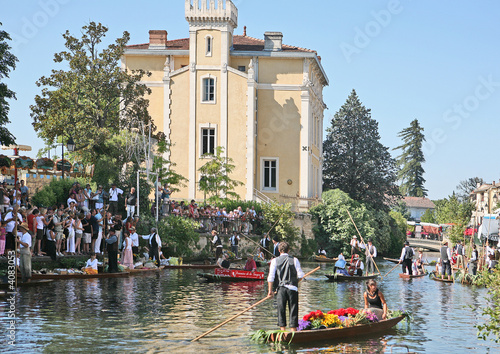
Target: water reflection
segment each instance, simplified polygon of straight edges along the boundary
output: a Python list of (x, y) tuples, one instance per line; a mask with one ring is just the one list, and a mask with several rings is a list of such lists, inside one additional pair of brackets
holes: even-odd
[[(425, 277), (411, 280), (400, 279), (395, 271), (379, 282), (379, 287), (384, 294), (391, 309), (409, 309), (414, 315), (414, 321), (408, 328), (404, 323), (389, 332), (351, 340), (280, 347), (250, 342), (248, 334), (259, 329), (276, 329), (276, 305), (274, 300), (269, 300), (195, 343), (189, 343), (192, 339), (266, 296), (267, 286), (266, 282), (232, 283), (205, 283), (196, 276), (196, 270), (167, 270), (160, 274), (144, 275), (126, 278), (62, 281), (38, 288), (23, 289), (17, 303), (19, 344), (14, 352), (82, 352), (92, 348), (92, 352), (139, 352), (204, 353), (243, 352), (266, 353), (274, 351), (292, 353), (329, 353), (333, 352), (362, 353), (390, 352), (392, 346), (403, 345), (416, 352), (448, 352), (452, 342), (455, 350), (500, 351), (500, 346), (494, 343), (478, 341), (473, 324), (482, 318), (476, 313), (472, 313), (467, 305), (480, 306), (484, 303), (485, 289), (432, 281)], [(363, 307), (364, 282), (329, 283), (324, 275), (332, 272), (332, 265), (324, 265), (315, 275), (300, 284), (299, 315), (319, 309), (326, 311), (341, 307)], [(379, 262), (380, 271), (385, 275), (394, 264)], [(317, 264), (303, 262), (304, 271), (312, 270)], [(0, 324), (3, 328), (7, 325), (6, 316), (2, 316)], [(6, 304), (1, 304), (0, 310), (5, 314)], [(405, 347), (397, 352), (405, 352)]]

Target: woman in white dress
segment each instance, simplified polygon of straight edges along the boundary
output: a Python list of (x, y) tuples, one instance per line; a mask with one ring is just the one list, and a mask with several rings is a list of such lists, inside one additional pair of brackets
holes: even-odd
[(66, 253), (72, 255), (76, 254), (75, 253), (75, 238), (74, 219), (74, 214), (70, 213), (67, 219), (66, 220), (65, 228), (69, 229), (68, 230), (67, 243)]
[(124, 235), (123, 248), (122, 255), (121, 260), (122, 258), (122, 264), (130, 269), (134, 269), (133, 259), (132, 246), (132, 241), (128, 232), (129, 231), (123, 230)]

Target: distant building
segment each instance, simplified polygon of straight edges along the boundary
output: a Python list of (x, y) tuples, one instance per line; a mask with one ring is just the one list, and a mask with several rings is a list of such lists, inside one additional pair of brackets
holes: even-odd
[(497, 185), (494, 180), (491, 184), (485, 183), (481, 185), (478, 182), (477, 188), (471, 192), (471, 200), (474, 204), (475, 207), (472, 216), (471, 225), (478, 225), (482, 224), (482, 220), (484, 215), (491, 214), (498, 214), (500, 211), (497, 206), (500, 201), (500, 185)]
[(430, 199), (423, 197), (404, 197), (404, 201), (410, 214), (411, 219), (419, 222), (423, 214), (428, 210), (435, 210), (435, 205)]
[(122, 67), (127, 70), (144, 69), (153, 73), (143, 81), (151, 90), (149, 111), (156, 125), (172, 144), (169, 159), (177, 165), (174, 169), (189, 180), (187, 187), (175, 194), (176, 198), (203, 199), (203, 194), (197, 186), (202, 176), (197, 170), (206, 162), (205, 153), (213, 153), (218, 145), (223, 147), (226, 155), (234, 160), (236, 168), (231, 178), (245, 183), (235, 190), (242, 199), (250, 200), (270, 198), (280, 200), (280, 196), (298, 196), (309, 198), (322, 195), (322, 140), (324, 108), (323, 87), (329, 84), (320, 59), (315, 51), (283, 44), (282, 32), (266, 32), (263, 39), (248, 37), (244, 29), (243, 35), (234, 35), (238, 20), (238, 10), (230, 0), (185, 0), (185, 17), (189, 25), (189, 38), (167, 40), (167, 30), (149, 30), (149, 43), (127, 46), (122, 61)]

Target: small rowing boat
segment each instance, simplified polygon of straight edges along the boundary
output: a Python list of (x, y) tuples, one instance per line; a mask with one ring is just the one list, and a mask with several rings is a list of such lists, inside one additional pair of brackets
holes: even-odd
[(448, 280), (447, 276), (443, 279), (442, 280), (441, 275), (436, 274), (436, 271), (434, 271), (429, 274), (429, 278), (431, 278), (433, 280), (448, 283), (453, 283), (454, 281), (452, 276), (451, 280)]
[[(28, 282), (24, 282), (18, 281), (17, 286), (18, 287), (23, 287), (21, 288), (29, 287), (33, 287), (43, 285), (47, 285), (53, 282), (55, 280), (48, 279), (44, 279), (46, 280), (32, 280)], [(14, 289), (10, 287), (12, 286), (15, 287), (15, 283), (11, 284), (7, 282), (8, 283), (0, 283), (0, 289)]]
[(411, 279), (416, 278), (423, 277), (429, 274), (427, 274), (427, 273), (411, 275), (403, 273), (399, 273), (399, 277), (405, 279)]
[(255, 272), (247, 271), (236, 269), (232, 269), (216, 268), (213, 273), (200, 273), (197, 275), (210, 281), (260, 281), (264, 280), (264, 272)]
[(110, 278), (127, 277), (131, 274), (128, 272), (120, 272), (116, 273), (108, 273), (86, 274), (77, 273), (63, 274), (58, 274), (52, 273), (46, 274), (42, 274), (32, 273), (32, 280), (50, 279), (55, 280), (83, 279), (106, 278)]
[(159, 267), (161, 268), (138, 268), (130, 269), (127, 271), (131, 274), (129, 275), (149, 274), (158, 273), (162, 270), (163, 270), (163, 266)]
[(344, 340), (345, 338), (362, 336), (387, 330), (393, 327), (406, 317), (403, 315), (397, 317), (372, 323), (341, 328), (340, 327), (323, 329), (307, 330), (292, 332), (288, 332), (276, 334), (271, 334), (269, 340), (273, 342), (280, 341), (286, 343), (298, 343), (338, 339)]
[(313, 255), (312, 257), (314, 261), (319, 262), (330, 263), (334, 263), (339, 259), (337, 258), (329, 258), (323, 255)]
[(336, 282), (347, 281), (353, 281), (364, 280), (373, 279), (378, 277), (378, 274), (371, 275), (365, 276), (359, 276), (355, 275), (351, 276), (347, 276), (342, 274), (336, 273), (338, 274), (330, 274), (324, 275), (329, 279), (327, 280)]

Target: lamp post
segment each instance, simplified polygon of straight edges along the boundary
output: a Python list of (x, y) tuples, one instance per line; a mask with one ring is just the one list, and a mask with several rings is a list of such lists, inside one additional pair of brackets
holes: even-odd
[[(71, 136), (70, 137), (67, 143), (67, 148), (69, 152), (73, 152), (75, 148), (75, 144)], [(62, 179), (64, 179), (64, 142), (62, 142), (62, 156), (61, 165), (62, 175)]]

